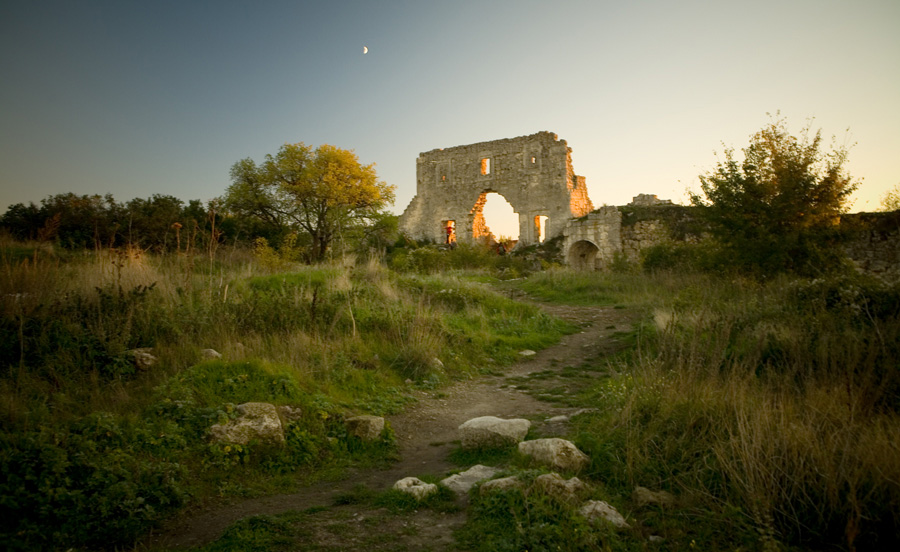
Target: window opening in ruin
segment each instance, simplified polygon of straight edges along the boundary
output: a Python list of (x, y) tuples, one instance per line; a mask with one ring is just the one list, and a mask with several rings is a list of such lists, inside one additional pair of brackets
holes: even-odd
[(548, 220), (548, 216), (544, 215), (538, 215), (534, 217), (535, 236), (539, 244), (545, 242)]
[(494, 192), (485, 192), (481, 196), (472, 211), (475, 216), (473, 227), (473, 238), (483, 237), (497, 241), (503, 240), (516, 242), (519, 238), (519, 219), (518, 215), (502, 195)]
[(446, 175), (441, 175), (441, 181), (444, 182), (446, 181)]
[(456, 225), (455, 220), (446, 220), (442, 222), (442, 227), (446, 236), (445, 243), (449, 245), (455, 244), (457, 240), (456, 231)]
[(530, 160), (531, 164), (536, 164), (536, 156), (531, 156)]
[(482, 158), (481, 163), (481, 175), (489, 175), (491, 168), (491, 162), (490, 158)]

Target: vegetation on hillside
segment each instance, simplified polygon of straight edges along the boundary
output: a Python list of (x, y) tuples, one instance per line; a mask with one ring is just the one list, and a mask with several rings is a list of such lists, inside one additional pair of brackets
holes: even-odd
[(714, 170), (700, 176), (702, 194), (693, 194), (692, 201), (723, 251), (719, 262), (767, 275), (787, 271), (810, 275), (819, 274), (823, 268), (836, 262), (835, 231), (840, 215), (847, 209), (849, 196), (859, 184), (846, 173), (847, 148), (838, 147), (829, 152), (821, 151), (821, 131), (810, 137), (810, 127), (804, 128), (798, 137), (789, 134), (784, 118), (773, 121), (750, 137), (750, 145), (743, 149), (743, 159), (738, 160), (733, 149), (725, 149), (725, 160), (718, 162)]
[(551, 300), (568, 302), (566, 296), (583, 298), (582, 290), (593, 284), (595, 304), (622, 304), (646, 310), (645, 323), (636, 329), (637, 348), (615, 357), (600, 360), (613, 375), (585, 390), (577, 403), (597, 410), (576, 418), (576, 443), (593, 458), (589, 478), (605, 484), (611, 496), (626, 500), (636, 485), (669, 491), (678, 496), (678, 509), (634, 512), (646, 528), (664, 536), (674, 550), (700, 546), (775, 550), (783, 546), (818, 549), (835, 546), (850, 550), (889, 550), (900, 544), (900, 459), (896, 449), (900, 431), (900, 286), (860, 275), (840, 275), (824, 279), (781, 278), (763, 284), (742, 278), (728, 280), (694, 272), (664, 273), (642, 277), (553, 271), (533, 276), (521, 285), (531, 293)]
[[(2, 249), (0, 366), (0, 467), (5, 475), (0, 485), (0, 538), (13, 551), (62, 547), (115, 547), (127, 544), (185, 503), (220, 496), (246, 496), (292, 488), (304, 479), (327, 476), (348, 463), (377, 462), (393, 454), (390, 440), (367, 447), (349, 437), (341, 421), (347, 414), (394, 412), (409, 400), (406, 390), (416, 386), (431, 388), (455, 378), (468, 377), (510, 362), (522, 348), (541, 348), (557, 339), (567, 327), (531, 306), (509, 300), (485, 285), (453, 275), (396, 274), (377, 262), (309, 267), (293, 264), (276, 273), (243, 250), (220, 249), (213, 258), (182, 255), (148, 255), (136, 250), (100, 250), (59, 256), (45, 246), (4, 242)], [(250, 400), (292, 405), (304, 411), (302, 419), (287, 428), (287, 447), (215, 445), (207, 440), (210, 425), (233, 418), (236, 405)], [(150, 368), (138, 368), (129, 351), (150, 346), (160, 361)], [(200, 351), (208, 347), (223, 353), (223, 360), (202, 361)]]

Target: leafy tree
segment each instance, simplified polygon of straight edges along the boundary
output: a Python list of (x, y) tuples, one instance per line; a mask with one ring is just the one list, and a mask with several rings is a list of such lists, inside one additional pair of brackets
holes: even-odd
[(110, 193), (105, 196), (95, 195), (78, 195), (71, 193), (58, 194), (42, 200), (41, 213), (45, 221), (45, 225), (51, 225), (55, 236), (45, 230), (46, 238), (54, 238), (63, 247), (74, 249), (111, 245), (115, 242), (117, 232), (121, 226), (121, 206), (117, 204)]
[(743, 161), (738, 160), (733, 149), (725, 149), (725, 161), (719, 161), (714, 170), (700, 176), (702, 195), (692, 194), (692, 202), (706, 221), (722, 249), (725, 262), (766, 273), (784, 271), (815, 273), (830, 267), (839, 257), (833, 241), (840, 214), (846, 210), (848, 197), (859, 185), (844, 171), (848, 152), (843, 146), (827, 152), (822, 151), (821, 130), (811, 136), (808, 124), (797, 138), (789, 133), (784, 119), (776, 119), (751, 136), (749, 146), (743, 149)]
[(394, 201), (394, 187), (378, 180), (373, 164), (361, 165), (355, 153), (326, 144), (314, 149), (302, 143), (284, 145), (275, 155), (267, 155), (265, 161), (258, 165), (249, 158), (237, 162), (231, 167), (232, 184), (227, 191), (223, 202), (233, 215), (253, 218), (271, 232), (284, 235), (290, 230), (302, 230), (306, 236), (307, 260), (316, 263), (324, 258), (333, 241), (350, 237), (383, 218), (382, 209)]
[(13, 237), (20, 240), (37, 239), (39, 231), (46, 225), (46, 216), (42, 214), (40, 208), (32, 202), (27, 205), (21, 203), (15, 204), (10, 206), (5, 214), (0, 219), (0, 227), (6, 230)]
[(882, 196), (880, 210), (889, 212), (892, 211), (900, 210), (900, 183), (891, 188)]
[(165, 250), (174, 246), (175, 236), (174, 222), (182, 223), (184, 208), (182, 200), (169, 195), (155, 194), (148, 199), (136, 198), (126, 203), (127, 221), (127, 228), (123, 229), (126, 234), (129, 243), (143, 247), (151, 247), (157, 250)]

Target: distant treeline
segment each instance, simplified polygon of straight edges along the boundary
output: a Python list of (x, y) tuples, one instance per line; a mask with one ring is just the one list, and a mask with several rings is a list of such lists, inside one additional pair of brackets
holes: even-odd
[(146, 199), (136, 198), (124, 203), (117, 202), (112, 195), (80, 195), (66, 193), (51, 196), (41, 201), (39, 206), (33, 203), (12, 205), (0, 219), (0, 229), (17, 239), (51, 242), (68, 249), (131, 246), (157, 251), (189, 250), (206, 247), (212, 242), (219, 243), (247, 240), (279, 231), (271, 228), (256, 228), (254, 221), (242, 221), (223, 212), (215, 199), (205, 205), (199, 200), (184, 201), (169, 195), (155, 194)]

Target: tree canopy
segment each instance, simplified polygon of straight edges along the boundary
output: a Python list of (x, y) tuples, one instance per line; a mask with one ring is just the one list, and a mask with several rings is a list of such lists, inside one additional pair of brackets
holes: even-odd
[(362, 165), (353, 151), (325, 144), (316, 148), (300, 143), (283, 145), (275, 155), (268, 154), (260, 165), (248, 158), (236, 162), (231, 169), (232, 184), (226, 192), (225, 205), (232, 214), (253, 219), (261, 226), (276, 234), (285, 231), (302, 231), (308, 238), (305, 242), (308, 261), (313, 262), (322, 260), (334, 240), (342, 235), (356, 233), (383, 217), (382, 209), (393, 203), (395, 187), (378, 180), (373, 164)]
[(839, 257), (832, 240), (840, 214), (846, 211), (849, 195), (859, 186), (845, 170), (848, 152), (847, 147), (836, 147), (827, 152), (822, 149), (821, 130), (811, 134), (809, 123), (797, 137), (788, 132), (784, 118), (774, 120), (750, 137), (750, 145), (743, 149), (743, 160), (739, 160), (733, 149), (725, 149), (723, 161), (718, 162), (715, 169), (700, 176), (702, 195), (692, 194), (692, 200), (722, 248), (725, 262), (765, 272), (791, 271), (805, 273), (815, 273), (826, 269)]

